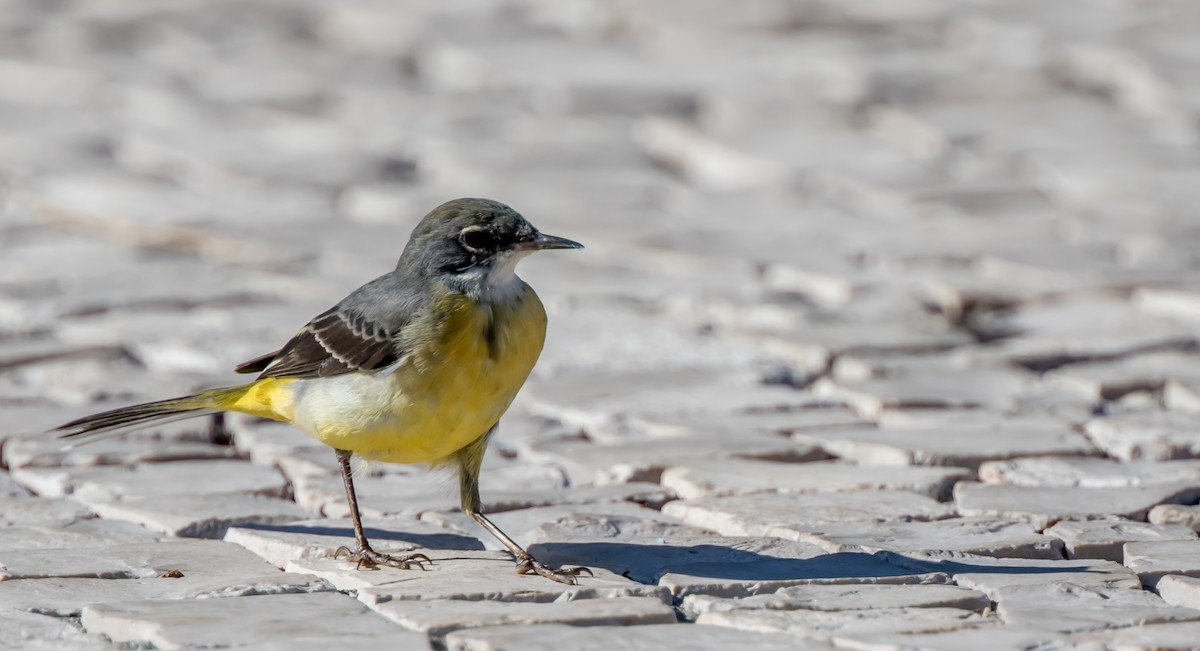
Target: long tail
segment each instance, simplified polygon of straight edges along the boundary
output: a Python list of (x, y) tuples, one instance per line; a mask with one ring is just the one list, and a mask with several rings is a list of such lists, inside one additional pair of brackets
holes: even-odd
[(206, 415), (225, 410), (232, 403), (247, 392), (247, 385), (200, 392), (194, 395), (130, 406), (99, 413), (72, 421), (51, 430), (62, 438), (76, 438), (90, 441), (123, 432)]

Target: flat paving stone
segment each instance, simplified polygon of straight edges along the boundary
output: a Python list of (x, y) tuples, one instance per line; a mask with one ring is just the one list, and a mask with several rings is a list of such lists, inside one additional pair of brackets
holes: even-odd
[(1200, 577), (1200, 541), (1194, 540), (1176, 541), (1136, 542), (1127, 543), (1124, 547), (1124, 562), (1127, 567), (1138, 575), (1144, 585), (1152, 589), (1162, 577), (1168, 575), (1180, 575)]
[(3, 450), (4, 464), (10, 468), (30, 466), (45, 467), (123, 465), (150, 463), (218, 459), (235, 459), (238, 455), (237, 449), (229, 446), (200, 441), (181, 441), (149, 436), (127, 436), (120, 438), (103, 439), (82, 445), (67, 447), (67, 442), (50, 436), (42, 436), (8, 439)]
[(85, 502), (101, 517), (132, 522), (172, 536), (220, 539), (231, 526), (254, 524), (280, 524), (303, 518), (308, 514), (289, 500), (253, 494), (202, 495), (189, 495), (137, 496), (114, 501), (92, 501), (79, 497), (73, 498)]
[(652, 597), (664, 602), (668, 600), (666, 591), (657, 586), (640, 584), (599, 567), (591, 567), (594, 577), (580, 577), (577, 585), (571, 586), (547, 580), (537, 575), (517, 575), (512, 555), (503, 552), (465, 551), (450, 555), (436, 550), (419, 550), (434, 561), (420, 569), (403, 570), (394, 568), (357, 569), (354, 563), (341, 559), (312, 559), (293, 561), (287, 565), (287, 572), (312, 574), (325, 579), (340, 590), (357, 590), (359, 599), (372, 606), (390, 601), (432, 599), (515, 601), (520, 602), (546, 602), (603, 597)]
[(832, 526), (829, 531), (815, 533), (804, 538), (830, 552), (861, 552), (872, 553), (880, 551), (907, 552), (919, 551), (934, 552), (940, 551), (1009, 558), (1061, 559), (1063, 555), (1062, 543), (1056, 538), (1038, 534), (1029, 523), (981, 517), (967, 517), (924, 522), (887, 522), (875, 524)]
[[(61, 469), (28, 467), (16, 469), (13, 476), (43, 496), (56, 497), (72, 494), (89, 502), (111, 501), (132, 496), (183, 496), (206, 492), (213, 495), (243, 494), (281, 497), (287, 493), (287, 482), (277, 470), (239, 460), (209, 460), (143, 464), (128, 466), (102, 466)], [(209, 491), (197, 490), (198, 487), (212, 487)]]
[(78, 617), (85, 605), (147, 600), (186, 600), (278, 594), (321, 592), (335, 590), (328, 582), (311, 575), (277, 572), (243, 575), (223, 574), (219, 566), (205, 569), (201, 574), (184, 573), (179, 577), (170, 576), (141, 578), (39, 578), (0, 581), (0, 608), (20, 609), (62, 617)]
[(1148, 517), (1150, 523), (1158, 525), (1168, 525), (1177, 524), (1188, 527), (1195, 531), (1200, 532), (1200, 505), (1165, 504), (1156, 506), (1150, 510)]
[(955, 504), (962, 515), (1026, 520), (1040, 531), (1052, 523), (1066, 519), (1097, 519), (1117, 517), (1144, 522), (1150, 510), (1158, 504), (1194, 501), (1200, 497), (1200, 484), (1186, 481), (1137, 486), (1083, 488), (1079, 487), (1007, 485), (961, 482), (954, 487)]
[(836, 612), (803, 610), (775, 611), (751, 611), (745, 610), (703, 613), (697, 619), (697, 625), (722, 626), (757, 632), (782, 632), (805, 638), (828, 639), (845, 635), (944, 631), (973, 626), (983, 622), (984, 618), (974, 612), (952, 608), (893, 608), (841, 611)]
[(763, 594), (737, 599), (729, 599), (704, 595), (691, 595), (684, 598), (681, 607), (691, 618), (709, 612), (724, 612), (740, 610), (802, 610), (835, 611), (906, 608), (955, 608), (973, 611), (981, 611), (991, 606), (991, 600), (981, 592), (953, 585), (925, 584), (899, 585), (877, 584), (817, 585), (788, 586), (770, 594)]
[(744, 433), (733, 439), (728, 436), (709, 438), (692, 436), (623, 441), (619, 444), (604, 445), (578, 441), (541, 441), (529, 446), (521, 453), (532, 461), (553, 464), (565, 468), (573, 485), (620, 483), (634, 481), (657, 482), (665, 468), (685, 463), (692, 459), (754, 458), (793, 462), (814, 461), (829, 458), (817, 446), (791, 442), (786, 438), (769, 433), (758, 434)]
[(841, 429), (833, 432), (806, 432), (792, 435), (797, 442), (820, 446), (835, 456), (864, 465), (913, 465), (954, 466), (975, 469), (985, 462), (999, 459), (1037, 455), (1085, 455), (1093, 453), (1093, 448), (1086, 438), (1065, 424), (1014, 421), (1010, 424), (1004, 422), (942, 427), (893, 427)]
[[(631, 651), (652, 651), (665, 648), (684, 649), (691, 651), (716, 651), (733, 648), (752, 648), (764, 651), (789, 651), (796, 648), (796, 638), (790, 635), (736, 630), (727, 628), (653, 624), (640, 626), (612, 626), (578, 627), (561, 624), (542, 624), (525, 626), (500, 626), (477, 628), (459, 631), (447, 635), (445, 642), (448, 651), (554, 651), (565, 648), (576, 649), (580, 651), (605, 651), (616, 648)], [(836, 647), (814, 640), (805, 642), (805, 648), (815, 651), (831, 651)]]
[(694, 526), (712, 530), (726, 536), (774, 536), (797, 540), (808, 534), (849, 527), (857, 523), (880, 523), (898, 520), (907, 521), (929, 521), (952, 517), (955, 513), (952, 506), (912, 492), (887, 490), (870, 490), (806, 494), (760, 493), (701, 498), (669, 502), (662, 507), (662, 512)]
[(1187, 414), (1167, 413), (1132, 414), (1092, 420), (1085, 424), (1085, 431), (1091, 440), (1108, 454), (1123, 461), (1185, 459), (1200, 456), (1200, 429)]
[(1025, 629), (1041, 629), (1065, 633), (1175, 622), (1200, 620), (1200, 611), (1172, 606), (1152, 592), (1127, 588), (1103, 589), (1082, 586), (1066, 580), (1055, 580), (1042, 585), (1011, 586), (999, 589), (991, 595), (997, 604), (997, 615), (1008, 624)]
[(17, 496), (0, 499), (0, 526), (10, 527), (19, 526), (54, 528), (65, 527), (94, 517), (93, 513), (83, 505), (66, 500), (27, 496)]
[(528, 625), (560, 623), (578, 627), (623, 625), (672, 624), (676, 622), (675, 612), (670, 606), (655, 598), (616, 597), (545, 603), (438, 599), (428, 600), (395, 600), (370, 604), (375, 612), (407, 629), (422, 632), (437, 640), (454, 630), (500, 625)]
[[(336, 593), (270, 595), (222, 599), (124, 602), (92, 605), (84, 608), (80, 619), (86, 632), (104, 635), (116, 642), (148, 644), (160, 649), (176, 649), (199, 646), (246, 646), (276, 644), (281, 634), (299, 640), (308, 648), (332, 644), (354, 648), (378, 648), (382, 645), (416, 649), (430, 648), (425, 635), (402, 629), (380, 617), (374, 615), (363, 605), (352, 598)], [(229, 621), (236, 621), (238, 626), (227, 626)]]
[(1057, 537), (1063, 541), (1069, 558), (1091, 558), (1123, 562), (1123, 547), (1126, 542), (1177, 540), (1196, 540), (1196, 534), (1191, 528), (1181, 525), (1161, 525), (1136, 522), (1097, 520), (1093, 521), (1060, 521), (1043, 532), (1047, 535)]
[(176, 570), (186, 575), (257, 575), (273, 573), (275, 568), (247, 551), (238, 547), (215, 541), (187, 540), (170, 540), (158, 542), (135, 544), (114, 544), (83, 548), (47, 548), (6, 552), (0, 555), (0, 580), (55, 578), (99, 578), (114, 579), (155, 577), (164, 572)]
[[(278, 524), (266, 524), (243, 527), (230, 527), (223, 537), (225, 541), (242, 546), (277, 567), (282, 568), (292, 561), (333, 557), (339, 547), (351, 547), (355, 541), (351, 520), (340, 519), (301, 520)], [(454, 550), (484, 550), (484, 544), (476, 538), (449, 531), (423, 521), (403, 516), (373, 519), (365, 529), (366, 536), (377, 551), (390, 554), (409, 553), (417, 549)]]
[(1082, 487), (1088, 488), (1136, 487), (1177, 482), (1200, 482), (1200, 460), (1184, 460), (1157, 462), (1136, 462), (1120, 463), (1111, 459), (1078, 457), (1030, 457), (1019, 459), (987, 462), (979, 468), (980, 480), (987, 483), (1026, 486)]
[(1109, 561), (1082, 559), (1067, 561), (1060, 560), (995, 558), (959, 554), (940, 556), (933, 554), (922, 555), (912, 554), (904, 555), (890, 554), (886, 557), (891, 563), (915, 572), (939, 572), (950, 576), (955, 584), (985, 593), (994, 601), (1000, 589), (1012, 586), (1042, 585), (1055, 581), (1062, 581), (1094, 589), (1139, 589), (1142, 584), (1135, 573), (1125, 566)]
[(859, 651), (906, 651), (919, 649), (923, 651), (959, 651), (966, 649), (981, 651), (1012, 651), (1016, 649), (1037, 648), (1057, 649), (1054, 645), (1062, 638), (1062, 634), (1046, 631), (1036, 631), (1007, 625), (997, 622), (957, 630), (903, 634), (854, 634), (839, 636), (837, 643), (839, 647)]
[(1160, 578), (1154, 588), (1163, 601), (1174, 606), (1200, 610), (1200, 577), (1171, 574)]
[(668, 468), (662, 475), (661, 483), (685, 499), (769, 491), (785, 493), (812, 493), (876, 489), (909, 491), (935, 498), (948, 495), (955, 482), (972, 476), (969, 470), (956, 468), (941, 468), (865, 466), (835, 462), (818, 462), (799, 464), (737, 459), (699, 462)]
[(100, 636), (86, 634), (64, 619), (47, 615), (4, 608), (0, 606), (0, 647), (11, 649), (27, 649), (35, 651), (88, 651), (113, 648)]

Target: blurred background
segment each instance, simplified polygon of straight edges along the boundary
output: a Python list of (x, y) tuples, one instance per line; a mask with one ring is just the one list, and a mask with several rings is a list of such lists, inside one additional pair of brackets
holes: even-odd
[(793, 407), (799, 397), (846, 403), (860, 418), (882, 422), (895, 410), (973, 408), (1005, 415), (1053, 413), (1076, 423), (1116, 407), (1147, 411), (1188, 404), (1200, 373), (1194, 354), (1200, 311), (1197, 115), (1200, 110), (1200, 6), (1189, 0), (759, 0), (251, 1), (7, 0), (0, 11), (0, 392), (5, 433), (43, 427), (97, 407), (230, 382), (232, 364), (275, 348), (301, 324), (358, 285), (391, 268), (415, 222), (433, 206), (459, 196), (487, 196), (511, 204), (544, 230), (586, 242), (586, 252), (539, 256), (522, 267), (551, 309), (550, 339), (525, 402), (601, 437), (620, 434), (637, 413)]

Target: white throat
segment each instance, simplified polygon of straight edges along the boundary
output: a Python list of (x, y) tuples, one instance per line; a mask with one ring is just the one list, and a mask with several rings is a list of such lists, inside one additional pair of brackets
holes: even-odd
[(463, 278), (468, 281), (468, 286), (479, 287), (479, 300), (490, 303), (498, 303), (510, 300), (523, 291), (525, 284), (516, 274), (516, 267), (519, 262), (533, 251), (525, 250), (500, 254), (488, 267), (475, 267), (462, 274)]

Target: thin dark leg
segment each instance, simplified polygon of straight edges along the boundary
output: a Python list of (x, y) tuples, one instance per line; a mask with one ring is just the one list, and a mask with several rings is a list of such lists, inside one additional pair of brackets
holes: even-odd
[(456, 458), (460, 481), (460, 497), (462, 510), (496, 538), (516, 557), (516, 571), (521, 574), (532, 572), (561, 583), (575, 584), (577, 576), (584, 573), (592, 575), (591, 570), (585, 567), (563, 568), (551, 568), (541, 563), (514, 541), (497, 526), (481, 513), (481, 499), (479, 493), (479, 475), (484, 450), (491, 435), (495, 430), (495, 426), (487, 434), (457, 453)]
[(342, 476), (351, 516), (357, 551), (352, 552), (347, 547), (341, 547), (335, 551), (335, 558), (346, 552), (352, 561), (356, 561), (358, 568), (382, 565), (404, 569), (415, 567), (423, 569), (422, 562), (433, 562), (423, 554), (415, 554), (402, 557), (396, 557), (376, 552), (370, 547), (361, 523), (361, 517), (354, 488), (350, 464), (351, 452), (344, 450), (335, 450)]

